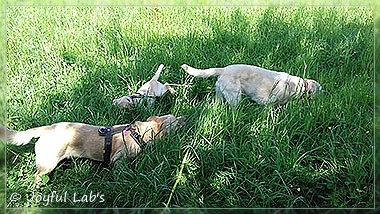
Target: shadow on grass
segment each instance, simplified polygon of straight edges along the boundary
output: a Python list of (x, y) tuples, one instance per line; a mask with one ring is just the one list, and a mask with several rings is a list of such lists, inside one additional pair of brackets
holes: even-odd
[[(119, 206), (130, 207), (141, 206), (149, 202), (158, 204), (165, 203), (175, 179), (175, 170), (179, 167), (185, 147), (189, 147), (192, 132), (202, 132), (206, 130), (198, 130), (200, 117), (208, 117), (211, 112), (202, 110), (198, 105), (208, 96), (214, 96), (215, 78), (205, 79), (191, 79), (179, 66), (184, 63), (203, 68), (228, 65), (237, 63), (252, 64), (276, 70), (284, 70), (303, 77), (311, 77), (322, 80), (322, 84), (328, 89), (333, 89), (335, 83), (327, 82), (328, 78), (322, 77), (333, 68), (338, 71), (361, 69), (363, 64), (350, 62), (360, 60), (368, 44), (360, 43), (349, 49), (349, 38), (346, 44), (341, 42), (345, 38), (354, 36), (364, 28), (370, 27), (353, 23), (341, 26), (335, 31), (330, 31), (335, 22), (331, 22), (329, 28), (323, 25), (313, 27), (314, 32), (306, 32), (303, 26), (284, 21), (285, 17), (279, 17), (276, 8), (268, 8), (262, 11), (261, 17), (255, 26), (250, 23), (245, 14), (239, 9), (234, 10), (227, 25), (222, 27), (214, 18), (209, 20), (213, 32), (209, 39), (190, 31), (185, 36), (159, 36), (145, 42), (150, 45), (141, 46), (128, 42), (128, 38), (115, 36), (115, 32), (122, 32), (116, 27), (102, 32), (104, 38), (110, 38), (104, 43), (112, 43), (113, 48), (109, 54), (128, 56), (124, 63), (91, 61), (83, 57), (78, 59), (75, 52), (69, 50), (61, 55), (68, 66), (76, 66), (80, 76), (70, 91), (58, 91), (41, 106), (36, 106), (38, 115), (23, 119), (39, 126), (61, 121), (82, 122), (97, 125), (112, 125), (132, 122), (138, 120), (145, 120), (148, 116), (165, 114), (175, 112), (189, 116), (187, 130), (180, 131), (188, 138), (174, 138), (175, 142), (159, 142), (160, 148), (151, 148), (150, 153), (143, 154), (139, 158), (150, 166), (139, 165), (136, 172), (131, 172), (135, 183), (127, 184), (120, 182), (128, 176), (119, 175), (116, 179), (121, 184), (110, 184), (105, 180), (105, 186), (111, 190), (106, 197), (112, 199), (114, 191), (124, 190), (138, 183), (152, 187), (150, 181), (139, 180), (138, 174), (145, 173), (159, 163), (167, 163), (162, 169), (163, 176), (162, 183), (155, 196), (137, 192), (136, 201), (109, 201), (105, 206)], [(190, 192), (183, 188), (176, 191), (171, 205), (180, 206), (199, 206), (202, 196), (205, 202), (200, 206), (251, 207), (304, 207), (311, 206), (323, 207), (340, 206), (337, 198), (328, 198), (335, 188), (348, 188), (336, 182), (328, 186), (325, 180), (315, 180), (298, 175), (299, 172), (284, 174), (284, 179), (292, 181), (299, 179), (310, 189), (303, 196), (302, 200), (296, 200), (301, 194), (294, 188), (287, 193), (282, 192), (277, 188), (279, 196), (272, 196), (268, 189), (274, 186), (251, 182), (260, 180), (262, 171), (271, 176), (276, 175), (276, 166), (268, 162), (267, 165), (254, 165), (260, 162), (251, 159), (253, 166), (244, 169), (246, 162), (233, 155), (243, 153), (248, 157), (250, 152), (259, 148), (258, 142), (244, 142), (244, 134), (238, 139), (234, 139), (239, 127), (236, 132), (220, 134), (221, 141), (228, 142), (211, 146), (209, 150), (198, 146), (196, 152), (200, 158), (194, 162), (200, 165), (200, 173), (189, 170), (189, 174), (194, 173), (191, 180), (182, 184), (189, 189), (196, 189), (196, 193)], [(113, 99), (131, 93), (152, 76), (160, 63), (166, 64), (160, 80), (164, 82), (192, 85), (190, 88), (178, 88), (179, 94), (173, 96), (169, 95), (158, 101), (152, 109), (139, 108), (132, 111), (120, 110), (111, 104)], [(85, 170), (79, 175), (69, 175), (73, 177), (79, 176), (80, 183), (67, 183), (67, 189), (77, 189), (82, 187), (82, 181), (93, 180), (93, 171)], [(348, 72), (335, 72), (327, 75), (340, 80), (348, 80), (352, 75)], [(252, 110), (241, 108), (239, 112), (249, 118)], [(252, 200), (253, 192), (259, 194), (262, 202)], [(297, 10), (300, 14), (296, 16), (301, 19), (304, 14), (302, 9)], [(313, 121), (310, 127), (316, 129), (318, 121)], [(225, 157), (220, 155), (220, 151), (230, 151)], [(229, 130), (231, 123), (220, 122)], [(263, 108), (248, 101), (252, 108)], [(332, 21), (338, 12), (331, 11)], [(175, 99), (184, 99), (185, 103), (177, 103)], [(270, 181), (281, 183), (280, 177)], [(344, 174), (337, 176), (339, 180), (344, 180)], [(251, 144), (250, 150), (240, 151), (249, 148), (243, 144)], [(297, 120), (299, 126), (304, 125), (302, 120)], [(246, 172), (236, 171), (241, 166)], [(314, 183), (323, 183), (324, 186), (315, 186)], [(349, 202), (347, 206), (355, 206), (354, 202)], [(14, 159), (13, 155), (9, 153), (8, 159)], [(304, 53), (305, 49), (314, 53)], [(266, 110), (258, 110), (255, 115)], [(319, 139), (311, 139), (311, 144)], [(148, 156), (159, 154), (156, 158)], [(125, 198), (132, 197), (123, 193)], [(59, 178), (61, 174), (53, 174)], [(298, 139), (303, 137), (292, 136)], [(243, 148), (236, 147), (235, 143)], [(322, 196), (317, 198), (316, 193)], [(54, 177), (50, 182), (54, 183)]]

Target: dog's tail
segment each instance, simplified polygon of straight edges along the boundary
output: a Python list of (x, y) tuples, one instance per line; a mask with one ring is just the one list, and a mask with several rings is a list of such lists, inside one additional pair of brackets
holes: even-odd
[(154, 76), (153, 75), (152, 80), (154, 80), (158, 81), (158, 79), (162, 70), (164, 66), (165, 65), (161, 64), (160, 65)]
[(212, 68), (201, 70), (203, 69), (197, 69), (190, 66), (186, 64), (184, 64), (180, 67), (183, 69), (189, 74), (193, 76), (199, 77), (203, 77), (218, 76), (224, 71), (224, 68)]
[(18, 146), (27, 144), (34, 138), (40, 137), (41, 133), (41, 131), (43, 131), (42, 127), (29, 129), (25, 131), (13, 131), (1, 126), (0, 127), (0, 139), (4, 140), (14, 145), (16, 145)]

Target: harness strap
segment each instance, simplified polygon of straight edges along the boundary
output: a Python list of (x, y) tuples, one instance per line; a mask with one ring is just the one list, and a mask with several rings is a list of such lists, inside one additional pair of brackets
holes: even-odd
[[(129, 134), (135, 141), (142, 150), (142, 145), (139, 143), (143, 141), (142, 140), (141, 136), (137, 131), (136, 133), (136, 128), (132, 126), (130, 126), (129, 129), (127, 129), (123, 130), (123, 135), (127, 135)], [(123, 139), (124, 141), (124, 138)]]
[[(134, 128), (129, 124), (125, 126), (121, 126), (114, 128), (111, 127), (113, 126), (101, 127), (97, 130), (100, 136), (105, 136), (104, 148), (103, 159), (103, 165), (104, 167), (108, 167), (110, 163), (110, 158), (112, 150), (112, 139), (113, 135), (118, 133), (123, 132), (123, 136), (126, 132), (130, 131), (131, 136), (141, 148), (142, 148), (139, 142), (141, 142), (141, 137), (139, 133), (137, 133), (135, 128)], [(124, 140), (124, 135), (123, 138)]]
[(110, 156), (112, 149), (112, 139), (111, 126), (109, 126), (105, 129), (107, 129), (106, 138), (105, 136), (104, 153), (104, 160), (103, 164), (108, 166), (110, 162)]
[(133, 94), (129, 95), (132, 99), (137, 98), (157, 98), (157, 96), (144, 94), (138, 93)]

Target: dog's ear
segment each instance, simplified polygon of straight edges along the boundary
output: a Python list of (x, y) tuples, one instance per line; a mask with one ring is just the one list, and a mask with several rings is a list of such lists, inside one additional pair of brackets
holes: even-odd
[(299, 84), (298, 82), (288, 81), (285, 88), (284, 95), (285, 97), (289, 97), (290, 96), (298, 90)]
[(147, 122), (153, 121), (158, 122), (158, 117), (156, 116), (150, 116), (147, 120)]

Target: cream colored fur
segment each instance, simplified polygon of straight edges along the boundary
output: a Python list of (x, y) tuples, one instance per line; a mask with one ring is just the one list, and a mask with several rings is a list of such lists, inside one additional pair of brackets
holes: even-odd
[(313, 94), (322, 89), (319, 83), (314, 80), (297, 77), (284, 72), (280, 72), (269, 70), (255, 66), (240, 64), (232, 65), (222, 68), (197, 69), (185, 64), (184, 63), (181, 67), (190, 75), (198, 77), (204, 77), (217, 76), (216, 89), (218, 97), (226, 99), (228, 103), (235, 106), (241, 99), (242, 92), (243, 93), (251, 97), (256, 103), (265, 105), (272, 103), (285, 104), (291, 97), (300, 96), (304, 94), (309, 95)]
[[(104, 140), (104, 136), (99, 136), (98, 132), (99, 126), (95, 126), (82, 123), (61, 122), (52, 125), (33, 128), (23, 131), (12, 131), (0, 126), (0, 137), (15, 145), (23, 145), (28, 143), (34, 138), (38, 138), (35, 147), (37, 170), (34, 176), (36, 185), (41, 181), (40, 176), (48, 173), (54, 169), (60, 161), (66, 158), (74, 157), (87, 158), (99, 161), (103, 161)], [(133, 124), (137, 132), (141, 135), (144, 142), (160, 138), (167, 133), (176, 129), (184, 124), (184, 120), (181, 116), (177, 118), (172, 115), (166, 115), (161, 117), (155, 116), (149, 117), (146, 122), (142, 122), (138, 121)], [(124, 135), (125, 145), (123, 139), (123, 132), (113, 135), (113, 139), (112, 149), (110, 157), (111, 163), (122, 157), (134, 157), (141, 149), (134, 139), (129, 135)], [(117, 124), (115, 127), (121, 126)]]
[(115, 99), (113, 100), (113, 104), (119, 106), (119, 108), (124, 109), (124, 108), (131, 109), (142, 103), (143, 99), (147, 100), (147, 106), (149, 107), (154, 103), (155, 99), (155, 97), (159, 97), (163, 95), (168, 91), (172, 93), (176, 93), (174, 89), (170, 87), (168, 83), (162, 84), (162, 83), (158, 81), (158, 79), (162, 70), (164, 66), (165, 65), (161, 64), (155, 74), (150, 81), (146, 82), (142, 87), (138, 89), (136, 93), (131, 95), (120, 97), (122, 98)]

